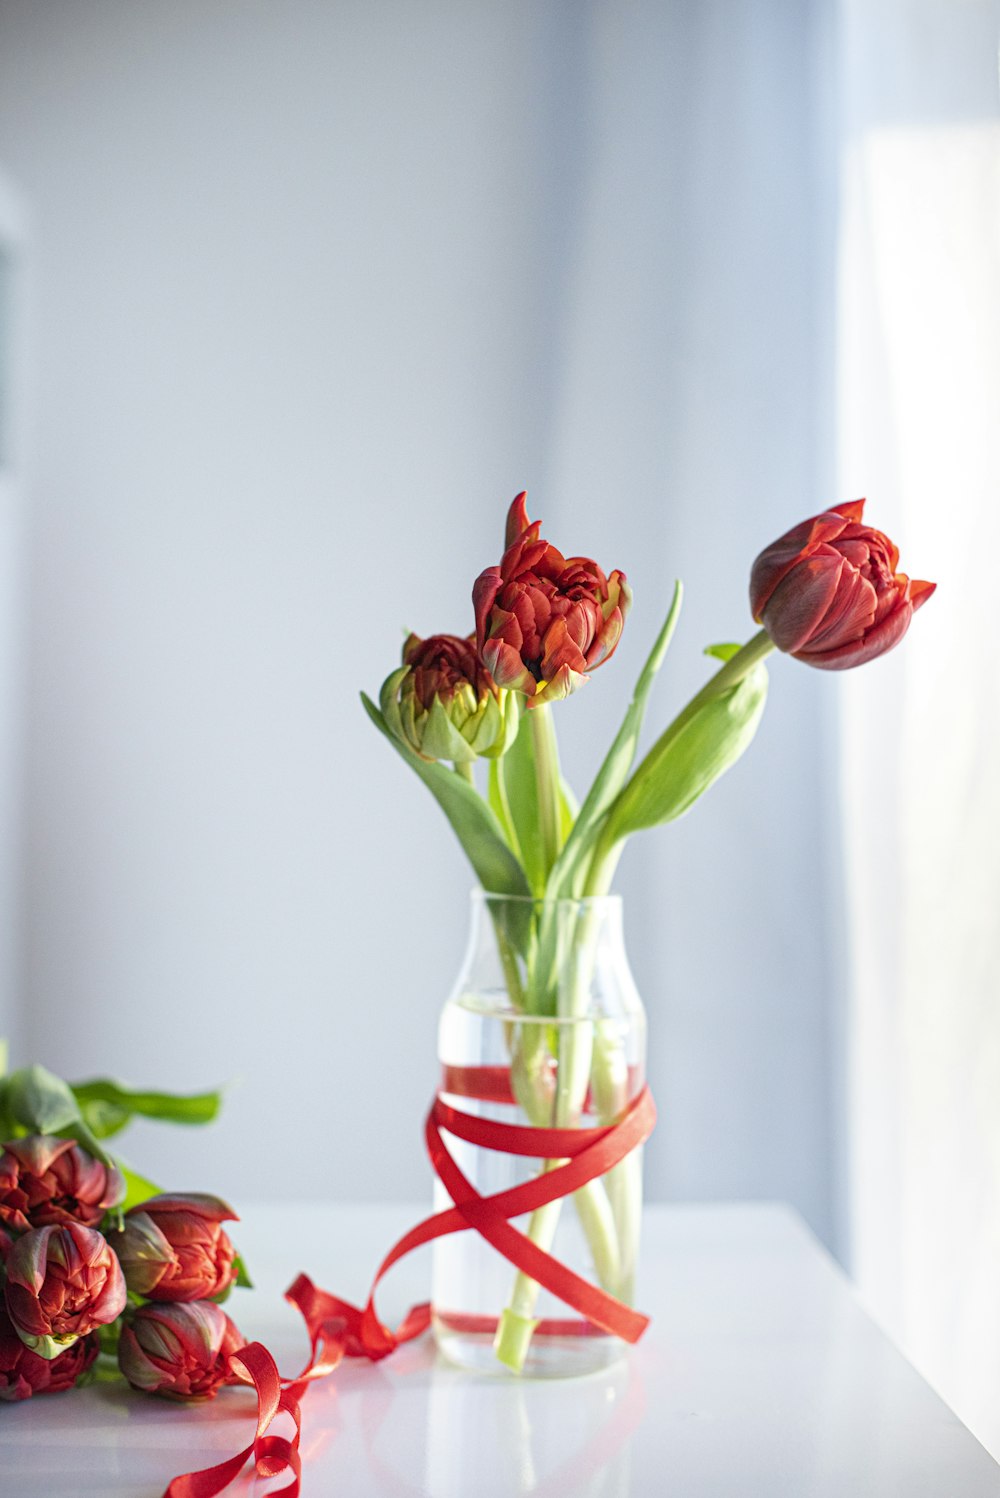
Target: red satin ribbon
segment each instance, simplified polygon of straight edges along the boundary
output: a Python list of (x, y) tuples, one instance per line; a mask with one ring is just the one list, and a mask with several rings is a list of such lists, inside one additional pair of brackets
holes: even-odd
[[(542, 1321), (535, 1334), (584, 1335), (608, 1333), (636, 1343), (649, 1319), (572, 1271), (511, 1225), (510, 1219), (564, 1197), (611, 1169), (648, 1138), (656, 1118), (649, 1087), (644, 1087), (615, 1124), (584, 1129), (534, 1128), (501, 1123), (461, 1112), (437, 1095), (425, 1122), (425, 1142), (435, 1171), (454, 1205), (424, 1220), (399, 1239), (380, 1264), (364, 1309), (339, 1299), (300, 1274), (285, 1296), (303, 1315), (310, 1337), (310, 1360), (295, 1379), (282, 1379), (268, 1350), (252, 1342), (231, 1360), (237, 1377), (255, 1388), (258, 1402), (257, 1430), (251, 1445), (217, 1466), (173, 1479), (163, 1498), (214, 1498), (232, 1482), (252, 1455), (259, 1476), (273, 1477), (290, 1470), (290, 1483), (272, 1492), (284, 1498), (298, 1498), (301, 1477), (299, 1401), (311, 1382), (332, 1372), (344, 1356), (379, 1360), (427, 1330), (432, 1310), (427, 1302), (413, 1306), (394, 1333), (379, 1320), (373, 1303), (380, 1280), (401, 1257), (436, 1238), (472, 1228), (507, 1259), (577, 1312), (580, 1320)], [(514, 1188), (484, 1198), (462, 1172), (444, 1143), (444, 1133), (493, 1152), (562, 1162)], [(443, 1080), (448, 1095), (507, 1102), (511, 1100), (509, 1073), (502, 1067), (447, 1068)], [(493, 1330), (493, 1318), (448, 1316), (448, 1325), (464, 1331)], [(290, 1439), (269, 1433), (270, 1425), (282, 1411), (291, 1417), (295, 1433)]]

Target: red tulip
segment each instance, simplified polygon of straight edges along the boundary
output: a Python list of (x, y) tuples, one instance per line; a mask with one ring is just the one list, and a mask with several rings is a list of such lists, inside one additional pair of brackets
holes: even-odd
[(229, 1357), (245, 1345), (245, 1340), (222, 1308), (207, 1300), (180, 1304), (147, 1304), (134, 1313), (123, 1326), (118, 1349), (119, 1367), (129, 1383), (137, 1389), (182, 1401), (204, 1400), (213, 1397), (224, 1383), (231, 1380)]
[(586, 674), (610, 658), (616, 648), (632, 598), (624, 574), (616, 570), (608, 576), (590, 558), (567, 558), (540, 537), (540, 522), (528, 522), (525, 493), (516, 496), (507, 517), (506, 549), (499, 566), (485, 569), (473, 587), (478, 654), (498, 686), (526, 694), (529, 707), (569, 695), (588, 678)]
[(8, 1143), (0, 1154), (0, 1219), (18, 1230), (76, 1221), (95, 1228), (107, 1210), (120, 1203), (125, 1194), (125, 1185), (118, 1167), (105, 1165), (92, 1157), (72, 1140), (34, 1134)]
[(778, 648), (811, 665), (826, 669), (843, 669), (859, 665), (892, 648), (904, 636), (914, 611), (929, 598), (936, 585), (897, 574), (898, 549), (884, 534), (861, 523), (865, 500), (843, 504), (801, 523), (765, 549), (753, 564), (750, 587), (751, 610)]
[(100, 1232), (75, 1223), (60, 1226), (50, 1225), (29, 1231), (17, 1239), (7, 1254), (5, 1298), (7, 1313), (21, 1340), (44, 1357), (55, 1357), (63, 1346), (104, 1324), (112, 1323), (124, 1309), (127, 1297), (125, 1282), (117, 1259)]
[(187, 1302), (212, 1299), (227, 1289), (236, 1276), (234, 1246), (221, 1225), (224, 1220), (238, 1220), (230, 1207), (216, 1197), (195, 1193), (183, 1195), (158, 1195), (127, 1212), (122, 1232), (109, 1232), (107, 1238), (120, 1260), (129, 1291), (157, 1301)]
[(57, 1393), (72, 1387), (79, 1375), (89, 1367), (98, 1356), (99, 1346), (96, 1333), (80, 1338), (54, 1358), (46, 1359), (28, 1349), (21, 1340), (6, 1313), (0, 1305), (0, 1401), (14, 1402), (26, 1399), (35, 1394)]
[(474, 636), (467, 638), (441, 634), (422, 639), (411, 633), (403, 646), (403, 665), (387, 678), (380, 693), (380, 706), (391, 731), (424, 759), (471, 763), (480, 757), (495, 758), (503, 753), (516, 736), (519, 712), (517, 695), (500, 690), (477, 656)]

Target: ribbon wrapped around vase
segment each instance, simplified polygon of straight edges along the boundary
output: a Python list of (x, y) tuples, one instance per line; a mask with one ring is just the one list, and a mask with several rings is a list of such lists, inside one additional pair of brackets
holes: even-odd
[[(655, 1122), (655, 1108), (648, 1086), (643, 1087), (616, 1123), (580, 1129), (540, 1128), (502, 1123), (465, 1113), (437, 1095), (425, 1121), (425, 1139), (432, 1166), (454, 1205), (421, 1221), (394, 1244), (377, 1270), (367, 1304), (361, 1309), (316, 1286), (306, 1275), (299, 1275), (285, 1296), (302, 1313), (310, 1338), (310, 1357), (303, 1371), (293, 1378), (282, 1378), (270, 1353), (259, 1341), (247, 1345), (231, 1361), (235, 1376), (255, 1389), (258, 1403), (257, 1429), (250, 1445), (214, 1467), (173, 1478), (163, 1498), (214, 1498), (232, 1482), (252, 1456), (258, 1475), (271, 1478), (289, 1472), (289, 1482), (273, 1493), (298, 1498), (301, 1476), (299, 1403), (310, 1383), (331, 1373), (345, 1356), (379, 1360), (429, 1328), (430, 1303), (414, 1305), (394, 1332), (378, 1319), (374, 1298), (382, 1277), (407, 1253), (444, 1235), (471, 1230), (478, 1233), (515, 1266), (569, 1306), (592, 1327), (635, 1344), (648, 1324), (648, 1318), (568, 1268), (514, 1227), (510, 1219), (567, 1196), (609, 1171), (648, 1138)], [(487, 1197), (479, 1193), (457, 1165), (445, 1142), (446, 1135), (495, 1152), (564, 1162), (510, 1189)], [(495, 1067), (450, 1068), (445, 1083), (450, 1094), (491, 1101), (510, 1086)], [(282, 1412), (290, 1418), (294, 1433), (288, 1438), (271, 1432), (272, 1423)], [(561, 1333), (581, 1323), (549, 1324)]]

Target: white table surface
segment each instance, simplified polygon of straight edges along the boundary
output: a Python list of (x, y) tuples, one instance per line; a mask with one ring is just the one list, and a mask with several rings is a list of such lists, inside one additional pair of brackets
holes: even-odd
[[(647, 1208), (640, 1301), (654, 1323), (623, 1366), (579, 1379), (528, 1383), (461, 1373), (440, 1362), (428, 1336), (377, 1365), (351, 1361), (309, 1392), (303, 1404), (304, 1498), (528, 1498), (975, 1498), (1000, 1498), (1000, 1467), (860, 1309), (845, 1279), (792, 1212), (778, 1205)], [(213, 1403), (191, 1408), (105, 1385), (0, 1407), (0, 1493), (5, 1498), (157, 1498), (175, 1473), (217, 1462), (251, 1440), (255, 1403), (250, 1391), (225, 1390)], [(300, 1321), (280, 1295), (300, 1269), (342, 1297), (363, 1302), (374, 1267), (397, 1236), (424, 1214), (419, 1207), (325, 1207), (247, 1208), (234, 1235), (256, 1278), (255, 1291), (234, 1293), (228, 1307), (246, 1335), (266, 1341), (285, 1373), (299, 1372), (307, 1348)], [(379, 1313), (392, 1324), (412, 1301), (428, 1298), (430, 1250), (424, 1248), (391, 1271), (379, 1296)], [(252, 1491), (246, 1478), (233, 1491)]]

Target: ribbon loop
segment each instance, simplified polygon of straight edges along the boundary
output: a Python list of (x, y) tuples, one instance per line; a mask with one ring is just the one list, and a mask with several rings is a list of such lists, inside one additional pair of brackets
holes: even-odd
[[(616, 1335), (634, 1344), (648, 1325), (648, 1318), (571, 1270), (512, 1225), (510, 1219), (567, 1196), (606, 1173), (647, 1139), (655, 1122), (655, 1109), (648, 1086), (644, 1086), (616, 1123), (579, 1129), (539, 1128), (507, 1124), (463, 1112), (437, 1094), (425, 1121), (425, 1140), (433, 1168), (452, 1201), (452, 1207), (428, 1217), (404, 1234), (385, 1256), (376, 1273), (366, 1305), (362, 1309), (328, 1293), (301, 1273), (286, 1292), (286, 1299), (301, 1312), (310, 1337), (310, 1361), (296, 1378), (283, 1380), (269, 1351), (260, 1343), (250, 1343), (231, 1359), (234, 1379), (254, 1386), (258, 1403), (257, 1430), (252, 1445), (217, 1466), (173, 1479), (163, 1498), (216, 1498), (238, 1475), (251, 1455), (260, 1476), (275, 1477), (289, 1470), (291, 1481), (275, 1493), (275, 1498), (299, 1498), (301, 1470), (299, 1400), (313, 1381), (332, 1373), (345, 1356), (378, 1361), (426, 1331), (432, 1318), (430, 1303), (413, 1305), (394, 1332), (378, 1319), (374, 1296), (385, 1273), (407, 1253), (438, 1238), (462, 1231), (475, 1231), (514, 1265), (576, 1311), (581, 1320), (541, 1321), (535, 1335)], [(517, 1186), (484, 1197), (461, 1171), (445, 1143), (444, 1134), (493, 1152), (560, 1162)], [(448, 1067), (443, 1081), (448, 1094), (492, 1102), (514, 1102), (508, 1070), (500, 1067)], [(446, 1324), (457, 1330), (490, 1332), (496, 1323), (490, 1318), (449, 1314)], [(268, 1432), (281, 1411), (290, 1417), (295, 1430), (291, 1439)]]

